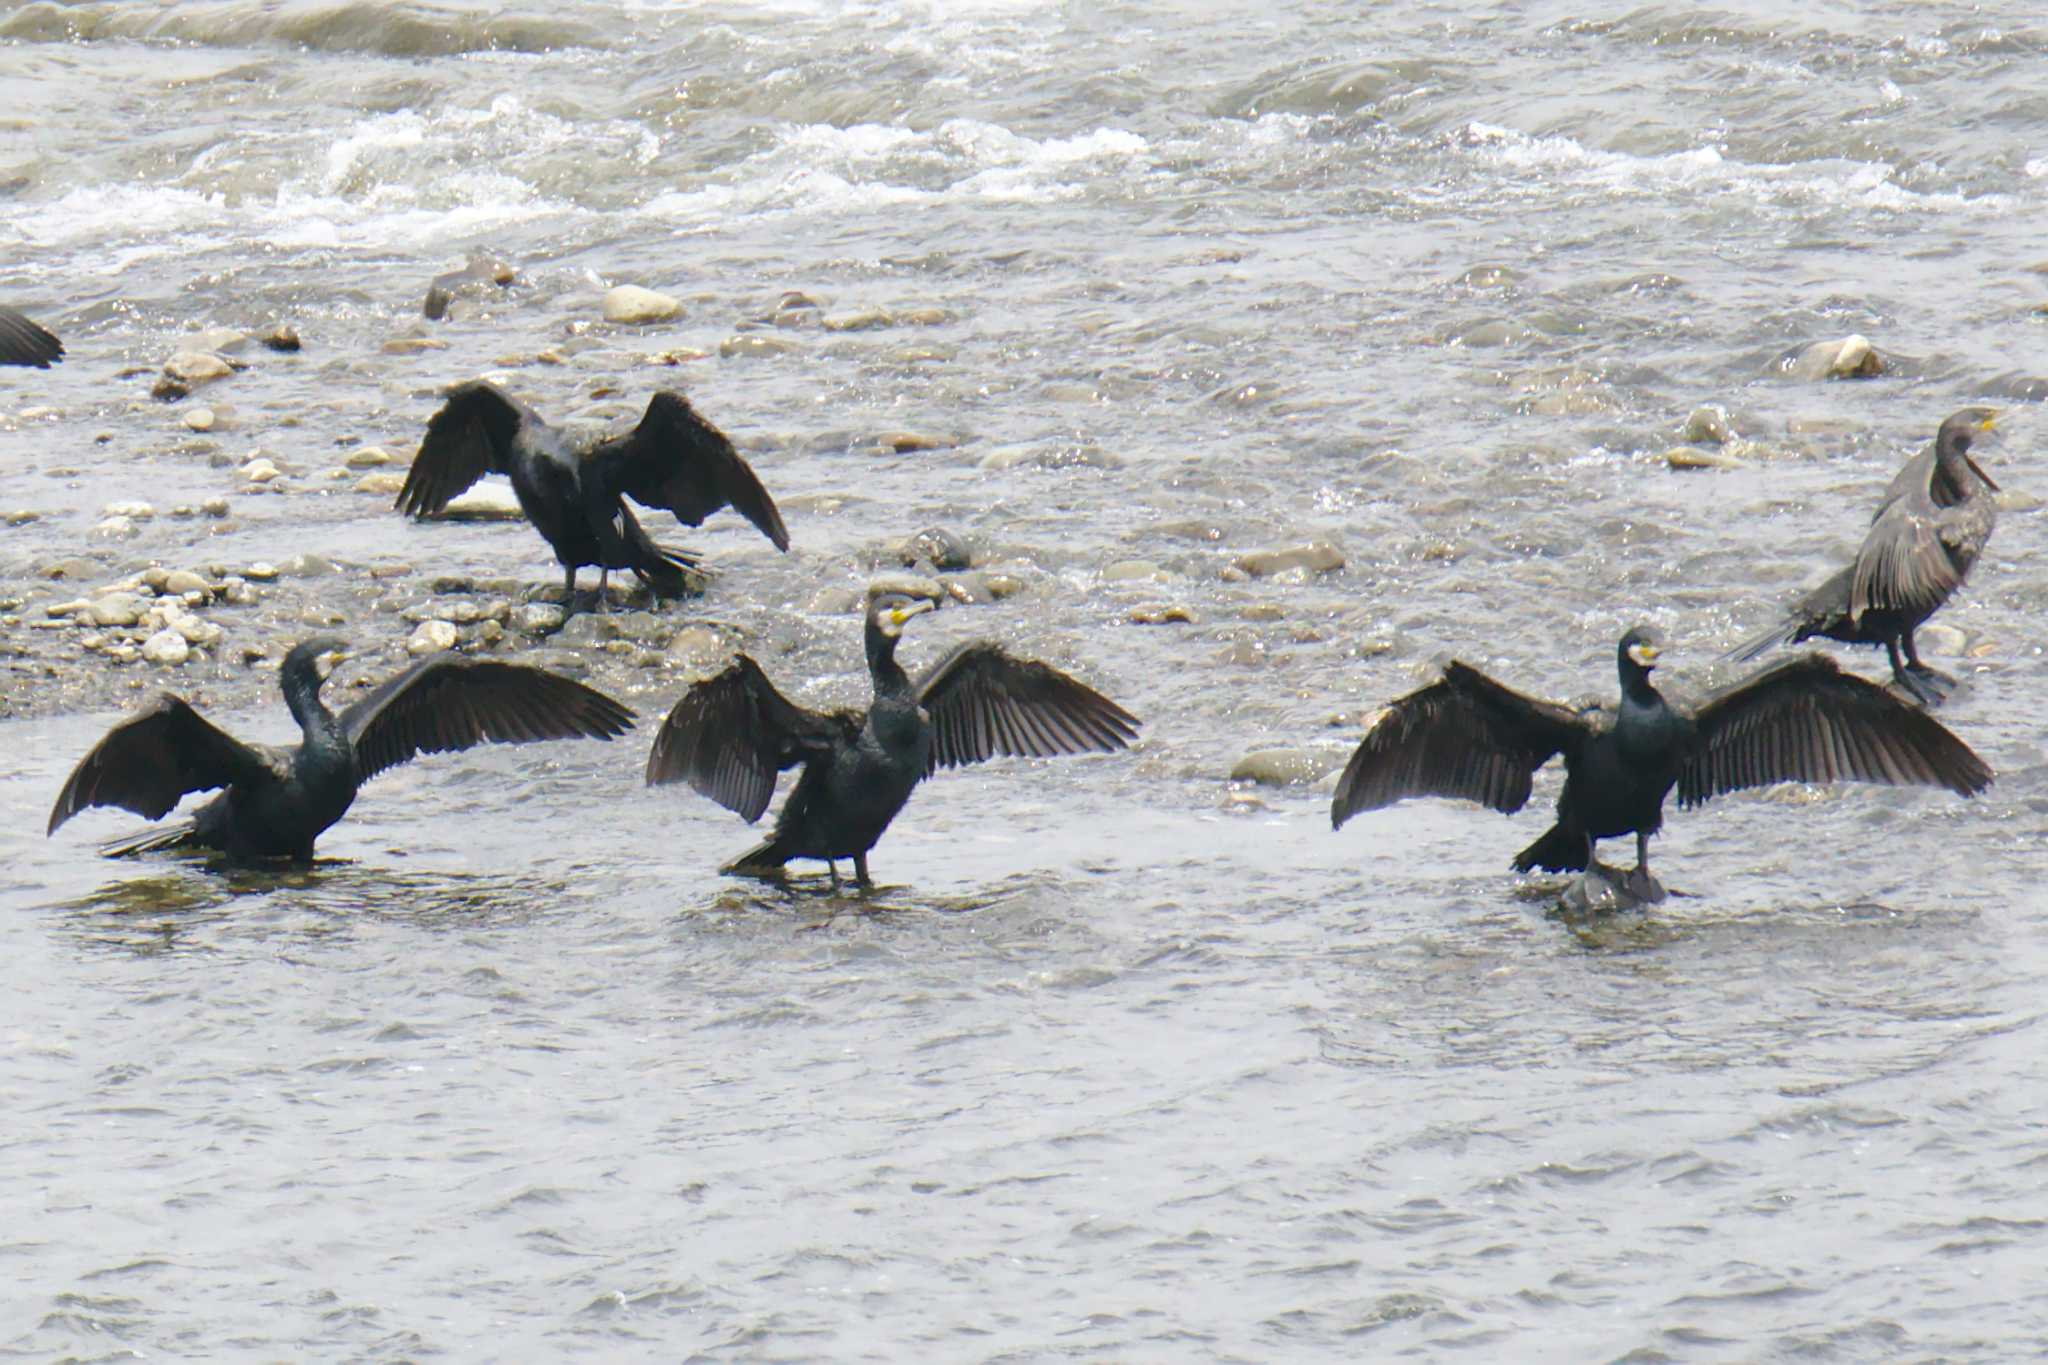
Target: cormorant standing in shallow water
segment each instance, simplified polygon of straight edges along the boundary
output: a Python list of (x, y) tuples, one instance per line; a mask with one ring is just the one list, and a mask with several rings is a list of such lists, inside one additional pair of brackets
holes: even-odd
[(1520, 810), (1530, 795), (1533, 772), (1561, 753), (1568, 771), (1552, 828), (1514, 859), (1515, 870), (1581, 871), (1593, 866), (1596, 840), (1635, 833), (1638, 862), (1624, 885), (1637, 901), (1659, 901), (1665, 893), (1648, 871), (1648, 838), (1661, 827), (1663, 802), (1675, 784), (1681, 807), (1692, 807), (1723, 793), (1781, 782), (1863, 782), (1936, 785), (1968, 797), (1988, 787), (1993, 773), (1965, 744), (1929, 715), (1814, 653), (1790, 658), (1714, 694), (1690, 714), (1667, 703), (1649, 680), (1660, 650), (1648, 632), (1632, 629), (1618, 645), (1621, 703), (1616, 711), (1584, 711), (1514, 692), (1459, 661), (1448, 664), (1441, 680), (1391, 702), (1356, 749), (1340, 779), (1332, 805), (1333, 828), (1361, 811), (1381, 808), (1405, 797), (1431, 795), (1473, 800), (1506, 814)]
[(284, 697), (305, 738), (296, 749), (245, 744), (210, 724), (182, 699), (169, 693), (112, 729), (77, 765), (55, 801), (48, 833), (88, 806), (118, 806), (153, 820), (165, 816), (187, 793), (225, 787), (187, 822), (107, 844), (101, 850), (109, 856), (190, 846), (218, 849), (236, 860), (285, 857), (309, 862), (317, 836), (343, 817), (364, 781), (419, 754), (467, 749), (477, 744), (583, 737), (607, 740), (632, 728), (633, 712), (581, 683), (532, 667), (442, 653), (429, 656), (382, 684), (337, 716), (320, 699), (321, 686), (346, 653), (343, 641), (317, 638), (291, 649), (280, 669)]
[(574, 611), (576, 570), (588, 564), (601, 569), (596, 607), (603, 610), (609, 571), (628, 568), (662, 597), (686, 595), (697, 557), (653, 543), (623, 499), (667, 510), (692, 527), (723, 507), (733, 506), (785, 553), (790, 540), (773, 500), (724, 434), (696, 413), (686, 398), (671, 391), (656, 392), (635, 429), (593, 438), (554, 429), (530, 409), (486, 382), (474, 381), (453, 387), (429, 425), (395, 506), (416, 518), (436, 514), (488, 472), (508, 475), (524, 514), (550, 544), (564, 569), (568, 611)]
[(775, 877), (793, 857), (824, 860), (837, 890), (836, 860), (851, 857), (860, 887), (871, 888), (866, 856), (920, 782), (938, 768), (982, 761), (998, 754), (1037, 757), (1124, 749), (1141, 723), (1107, 698), (1045, 663), (1016, 658), (989, 641), (956, 645), (913, 682), (894, 657), (904, 623), (934, 606), (930, 602), (894, 593), (877, 595), (865, 614), (865, 647), (875, 698), (865, 711), (812, 712), (781, 696), (752, 658), (740, 654), (723, 672), (692, 687), (674, 706), (657, 735), (647, 765), (648, 785), (682, 781), (752, 823), (767, 809), (779, 771), (801, 764), (803, 771), (780, 812), (773, 837), (729, 862), (722, 872)]
[(62, 343), (56, 336), (13, 308), (0, 304), (0, 365), (13, 365), (47, 369), (53, 361), (61, 361), (65, 353)]
[(1907, 462), (1887, 489), (1854, 562), (1796, 603), (1781, 624), (1737, 647), (1724, 657), (1742, 662), (1776, 647), (1819, 636), (1851, 644), (1883, 645), (1887, 650), (1896, 683), (1925, 705), (1939, 705), (1956, 681), (1921, 662), (1913, 633), (1962, 585), (1987, 542), (1996, 522), (1995, 483), (1967, 453), (1976, 434), (1993, 429), (1995, 410), (1970, 406), (1944, 420), (1932, 446)]

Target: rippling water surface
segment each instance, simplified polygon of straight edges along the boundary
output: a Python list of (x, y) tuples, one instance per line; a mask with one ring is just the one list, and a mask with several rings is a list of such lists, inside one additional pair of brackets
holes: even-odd
[[(0, 295), (63, 333), (66, 364), (0, 378), (0, 960), (5, 960), (0, 1340), (23, 1357), (1112, 1359), (2011, 1360), (2047, 1351), (2042, 864), (2040, 397), (2048, 391), (2048, 27), (2023, 7), (1865, 0), (1832, 6), (1286, 5), (180, 3), (0, 6)], [(913, 665), (974, 634), (1059, 661), (1147, 718), (1134, 754), (951, 772), (926, 786), (876, 852), (872, 902), (716, 877), (751, 831), (689, 792), (637, 786), (646, 739), (436, 757), (380, 778), (305, 871), (91, 857), (129, 818), (101, 811), (42, 838), (62, 775), (121, 709), (168, 681), (252, 739), (288, 731), (259, 648), (333, 625), (384, 674), (437, 574), (555, 581), (545, 546), (521, 527), (408, 525), (328, 470), (365, 442), (408, 454), (443, 385), (487, 373), (557, 417), (617, 417), (677, 385), (742, 442), (789, 515), (787, 558), (728, 516), (685, 536), (725, 572), (660, 626), (713, 622), (810, 703), (861, 697), (857, 619), (840, 608), (903, 535), (949, 526), (1023, 590), (918, 621), (903, 647)], [(1871, 789), (1754, 793), (1674, 816), (1657, 856), (1678, 897), (1653, 913), (1573, 922), (1504, 865), (1543, 823), (1421, 801), (1328, 831), (1329, 782), (1233, 790), (1231, 765), (1264, 746), (1341, 756), (1364, 713), (1451, 652), (1549, 696), (1611, 692), (1614, 639), (1639, 618), (1665, 627), (1678, 688), (1852, 548), (1876, 492), (1949, 410), (1975, 399), (2006, 409), (1985, 461), (2013, 496), (1944, 646), (1969, 683), (1943, 714), (2000, 772), (1985, 799)], [(44, 607), (150, 565), (235, 567), (314, 550), (335, 569), (216, 619), (225, 639), (169, 677), (36, 628)], [(283, 320), (306, 340), (172, 407), (146, 395), (180, 333)], [(439, 324), (418, 317), (427, 282), (477, 250), (513, 261), (520, 281)], [(1783, 372), (1788, 351), (1855, 332), (1888, 359), (1884, 376), (1826, 384)], [(1237, 554), (1307, 540), (1337, 543), (1346, 566), (1303, 582), (1225, 575)], [(593, 678), (657, 717), (684, 675), (583, 647)], [(1725, 410), (1735, 467), (1676, 472), (1665, 459), (1697, 407)], [(675, 293), (684, 319), (644, 330), (604, 324), (597, 300), (620, 281)], [(235, 468), (260, 453), (284, 467), (283, 494), (246, 490)], [(109, 539), (103, 508), (140, 497), (159, 513)], [(224, 495), (226, 518), (165, 514)]]

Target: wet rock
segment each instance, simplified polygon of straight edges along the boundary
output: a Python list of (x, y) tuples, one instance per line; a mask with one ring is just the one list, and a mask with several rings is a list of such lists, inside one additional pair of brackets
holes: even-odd
[(1126, 618), (1129, 623), (1140, 625), (1195, 624), (1198, 618), (1187, 608), (1176, 604), (1153, 604), (1137, 607), (1131, 610)]
[(257, 562), (247, 567), (243, 572), (242, 577), (255, 582), (272, 582), (279, 577), (279, 569), (273, 564), (266, 562)]
[(840, 585), (829, 585), (816, 591), (806, 604), (805, 609), (808, 613), (824, 615), (843, 615), (862, 610), (865, 598), (860, 590)]
[(190, 645), (197, 647), (210, 647), (218, 643), (224, 633), (221, 627), (189, 612), (180, 611), (166, 617), (162, 623), (162, 629), (176, 633)]
[(1166, 582), (1171, 577), (1160, 565), (1148, 560), (1121, 560), (1107, 565), (1100, 571), (1099, 578), (1106, 583), (1139, 582)]
[(102, 516), (124, 516), (137, 521), (151, 520), (155, 515), (155, 510), (151, 504), (141, 501), (121, 501), (108, 504), (102, 509)]
[(362, 447), (350, 453), (343, 462), (344, 466), (349, 469), (365, 469), (381, 467), (393, 463), (393, 458), (389, 452), (380, 447), (372, 445)]
[(284, 323), (274, 323), (255, 334), (258, 343), (273, 351), (283, 353), (295, 353), (301, 350), (301, 339), (294, 328)]
[(1342, 568), (1346, 561), (1341, 551), (1329, 542), (1316, 541), (1296, 546), (1252, 551), (1237, 557), (1233, 566), (1254, 577), (1269, 577), (1293, 570), (1302, 570), (1313, 575)]
[(1497, 289), (1509, 287), (1520, 279), (1520, 273), (1511, 267), (1495, 264), (1480, 264), (1469, 268), (1458, 277), (1457, 283), (1472, 289)]
[(164, 629), (150, 636), (141, 647), (141, 655), (148, 662), (161, 666), (175, 666), (185, 663), (191, 652), (191, 645), (181, 634), (171, 629)]
[(381, 352), (388, 355), (410, 355), (447, 349), (449, 343), (439, 338), (419, 336), (397, 336), (385, 340), (380, 347)]
[(484, 255), (474, 255), (463, 268), (433, 277), (422, 305), (422, 315), (431, 321), (448, 317), (457, 298), (478, 298), (508, 287), (516, 281), (517, 270), (507, 262)]
[(915, 326), (934, 326), (946, 324), (954, 320), (954, 314), (942, 307), (930, 306), (921, 306), (904, 311), (896, 315), (895, 319), (899, 324)]
[(936, 603), (942, 603), (946, 595), (942, 584), (935, 578), (906, 574), (881, 574), (870, 579), (866, 591), (868, 599), (886, 593), (897, 593), (907, 596), (926, 599)]
[(569, 646), (584, 646), (601, 644), (615, 637), (616, 633), (613, 616), (586, 611), (568, 618), (556, 636), (558, 643)]
[(963, 570), (972, 566), (973, 556), (965, 540), (955, 532), (943, 527), (932, 527), (921, 531), (894, 546), (893, 557), (906, 568), (922, 563), (941, 571)]
[(206, 499), (200, 504), (199, 511), (206, 516), (214, 518), (224, 518), (230, 514), (230, 504), (227, 498), (217, 496)]
[(918, 451), (952, 449), (957, 448), (960, 443), (959, 438), (938, 434), (907, 431), (888, 431), (877, 434), (873, 439), (873, 444), (884, 450), (900, 454)]
[(178, 351), (163, 366), (163, 377), (183, 387), (187, 392), (235, 373), (236, 366), (222, 355), (209, 351)]
[(1921, 654), (1947, 658), (1963, 657), (1967, 651), (1967, 636), (1962, 629), (1940, 622), (1932, 622), (1919, 627), (1915, 634), (1915, 641)]
[(723, 663), (730, 652), (726, 639), (720, 632), (705, 626), (688, 626), (679, 631), (670, 641), (661, 658), (664, 666), (699, 674), (708, 674)]
[(658, 639), (666, 629), (661, 617), (644, 610), (634, 610), (612, 616), (613, 632), (615, 637), (647, 643)]
[(187, 570), (170, 570), (165, 573), (159, 586), (160, 591), (179, 596), (196, 593), (211, 595), (213, 586), (203, 575)]
[(249, 461), (241, 467), (239, 473), (246, 482), (259, 485), (268, 483), (281, 477), (282, 472), (274, 462), (264, 457), (257, 457)]
[(582, 677), (588, 673), (588, 664), (579, 654), (569, 649), (548, 647), (530, 649), (523, 654), (522, 662), (552, 672), (574, 677)]
[(683, 313), (680, 301), (669, 295), (634, 285), (619, 285), (608, 291), (602, 299), (602, 313), (606, 321), (617, 324), (643, 324), (670, 321)]
[(1866, 337), (1851, 335), (1845, 338), (1816, 342), (1787, 354), (1777, 362), (1777, 369), (1790, 379), (1812, 382), (1829, 379), (1870, 377), (1884, 373), (1888, 366)]
[(563, 608), (553, 604), (536, 602), (524, 604), (513, 609), (510, 615), (510, 622), (515, 629), (532, 636), (544, 636), (560, 630), (567, 618)]
[(480, 483), (449, 502), (439, 515), (440, 519), (463, 521), (518, 521), (525, 517), (509, 484), (485, 482)]
[(799, 353), (804, 349), (800, 343), (781, 336), (765, 333), (741, 333), (721, 341), (717, 353), (724, 358), (763, 357)]
[(235, 328), (217, 327), (188, 332), (175, 339), (173, 346), (174, 354), (228, 353), (244, 348), (248, 340), (247, 334)]
[(1595, 916), (1640, 909), (1647, 903), (1629, 890), (1622, 877), (1603, 867), (1572, 878), (1560, 892), (1558, 903), (1561, 912), (1574, 916)]
[(299, 578), (324, 577), (341, 571), (333, 561), (317, 553), (305, 552), (293, 556), (277, 567), (277, 571), (281, 576)]
[(408, 653), (415, 656), (423, 656), (442, 651), (453, 649), (458, 641), (459, 633), (455, 625), (445, 621), (430, 620), (420, 623), (408, 639), (405, 646)]
[(378, 471), (364, 475), (354, 483), (353, 488), (356, 493), (386, 496), (395, 496), (403, 490), (407, 476), (391, 471)]
[(204, 432), (212, 430), (217, 424), (217, 414), (213, 408), (202, 406), (185, 411), (181, 420), (184, 426), (195, 432)]
[(851, 312), (824, 316), (821, 320), (822, 327), (828, 331), (845, 332), (887, 328), (893, 324), (893, 320), (889, 314), (878, 309), (867, 309)]
[(1743, 461), (1723, 451), (1690, 446), (1680, 446), (1665, 450), (1663, 458), (1670, 467), (1677, 470), (1728, 469), (1743, 467)]
[(1230, 781), (1248, 781), (1267, 786), (1298, 785), (1317, 781), (1338, 767), (1344, 756), (1333, 751), (1301, 748), (1272, 748), (1251, 751), (1240, 758), (1231, 770)]
[(1684, 441), (1696, 444), (1723, 445), (1733, 438), (1733, 433), (1724, 410), (1717, 407), (1703, 406), (1693, 410), (1688, 416), (1681, 435)]
[(93, 599), (87, 604), (86, 613), (95, 625), (106, 627), (135, 625), (141, 620), (145, 607), (141, 599), (132, 593), (114, 592)]
[(220, 592), (220, 600), (229, 605), (243, 606), (254, 604), (260, 599), (256, 589), (242, 577), (230, 575), (224, 579)]
[(92, 526), (91, 534), (96, 538), (110, 540), (120, 540), (131, 539), (139, 534), (139, 525), (130, 517), (118, 515), (106, 518)]

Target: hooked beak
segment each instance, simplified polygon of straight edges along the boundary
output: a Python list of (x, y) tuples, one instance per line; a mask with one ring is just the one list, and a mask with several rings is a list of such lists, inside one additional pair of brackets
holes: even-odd
[(349, 652), (343, 650), (331, 650), (325, 652), (316, 659), (316, 668), (318, 675), (323, 682), (332, 676), (337, 669), (350, 658)]
[(915, 599), (907, 604), (891, 608), (879, 618), (886, 632), (892, 637), (899, 636), (905, 624), (913, 617), (936, 610), (937, 604), (927, 599)]
[(1631, 646), (1629, 653), (1632, 660), (1645, 669), (1653, 668), (1661, 652), (1656, 645), (1644, 641)]

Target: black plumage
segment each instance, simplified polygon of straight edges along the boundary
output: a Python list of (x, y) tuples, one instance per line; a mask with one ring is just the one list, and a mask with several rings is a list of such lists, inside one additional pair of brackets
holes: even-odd
[(1924, 704), (1939, 704), (1956, 680), (1921, 662), (1913, 633), (1964, 583), (1996, 524), (1996, 484), (1968, 453), (1976, 435), (1992, 429), (1995, 410), (1971, 406), (1944, 420), (1932, 445), (1908, 461), (1888, 486), (1854, 562), (1795, 603), (1780, 624), (1734, 648), (1726, 658), (1747, 661), (1777, 646), (1821, 637), (1852, 644), (1882, 645), (1887, 650), (1896, 683)]
[(698, 414), (680, 393), (656, 392), (635, 428), (597, 437), (560, 431), (486, 381), (474, 381), (453, 387), (429, 425), (395, 506), (415, 517), (434, 515), (488, 472), (507, 475), (525, 515), (553, 548), (563, 568), (572, 611), (577, 568), (588, 565), (600, 568), (599, 609), (611, 569), (630, 569), (659, 595), (676, 598), (689, 592), (696, 556), (654, 544), (624, 500), (666, 510), (693, 527), (723, 507), (733, 506), (785, 553), (790, 540), (774, 501), (725, 435)]
[(900, 594), (882, 594), (871, 603), (865, 617), (865, 647), (875, 697), (867, 710), (810, 711), (783, 698), (752, 659), (742, 654), (721, 673), (692, 687), (674, 706), (657, 735), (646, 767), (649, 785), (681, 781), (751, 822), (766, 811), (780, 771), (801, 764), (804, 770), (780, 811), (774, 836), (730, 862), (723, 871), (774, 876), (792, 858), (823, 859), (837, 888), (836, 859), (852, 858), (859, 885), (869, 887), (867, 855), (921, 780), (941, 767), (980, 762), (999, 754), (1038, 757), (1125, 749), (1141, 722), (1107, 698), (1045, 663), (1016, 658), (991, 642), (970, 642), (952, 648), (913, 682), (894, 658), (903, 624), (932, 605)]
[(0, 365), (13, 365), (47, 369), (54, 362), (62, 360), (66, 352), (58, 337), (13, 308), (0, 304)]
[(532, 667), (440, 652), (415, 663), (336, 715), (320, 699), (321, 686), (346, 649), (339, 640), (317, 639), (297, 645), (285, 658), (279, 674), (285, 700), (304, 737), (296, 748), (246, 744), (212, 725), (181, 698), (167, 693), (114, 728), (77, 764), (55, 802), (47, 832), (91, 806), (116, 806), (153, 820), (164, 817), (190, 792), (224, 788), (188, 821), (103, 846), (109, 856), (176, 847), (210, 847), (238, 860), (284, 857), (309, 861), (318, 835), (343, 817), (364, 781), (419, 754), (466, 749), (477, 744), (585, 737), (608, 740), (633, 727), (632, 711), (581, 683)]
[(1648, 839), (1661, 827), (1663, 802), (1675, 785), (1682, 808), (1737, 790), (1790, 781), (1819, 783), (1849, 781), (1940, 786), (1967, 797), (1988, 787), (1993, 773), (1967, 746), (1931, 716), (1814, 653), (1788, 658), (1712, 695), (1692, 712), (1670, 705), (1650, 682), (1658, 648), (1647, 631), (1624, 635), (1617, 652), (1622, 695), (1617, 709), (1584, 711), (1517, 693), (1455, 660), (1440, 679), (1391, 703), (1356, 749), (1338, 783), (1332, 807), (1332, 826), (1405, 797), (1433, 795), (1471, 800), (1509, 814), (1526, 804), (1535, 770), (1560, 754), (1568, 771), (1553, 827), (1514, 859), (1514, 869), (1585, 870), (1593, 866), (1596, 840), (1634, 833), (1638, 863), (1626, 884), (1638, 900), (1657, 900), (1664, 894), (1648, 871)]

